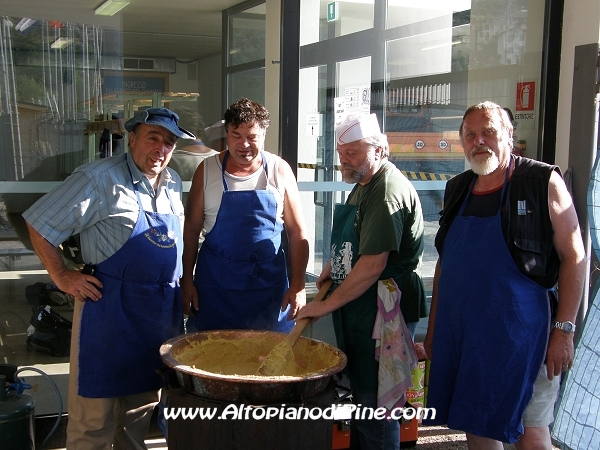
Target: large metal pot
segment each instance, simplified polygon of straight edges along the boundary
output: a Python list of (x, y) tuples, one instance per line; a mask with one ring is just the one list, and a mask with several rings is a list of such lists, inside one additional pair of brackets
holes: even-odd
[[(317, 340), (301, 337), (294, 346), (294, 354), (302, 354), (314, 351), (327, 355), (327, 362), (320, 370), (300, 376), (225, 375), (203, 370), (201, 361), (191, 366), (183, 363), (176, 358), (186, 350), (198, 344), (204, 345), (216, 339), (240, 341), (256, 339), (267, 339), (274, 346), (287, 336), (281, 333), (266, 331), (238, 330), (220, 330), (187, 334), (170, 339), (161, 346), (160, 351), (161, 357), (165, 365), (175, 370), (179, 384), (193, 394), (204, 398), (257, 405), (280, 403), (300, 403), (317, 395), (326, 389), (332, 377), (345, 367), (347, 360), (346, 355), (337, 348)], [(228, 354), (223, 354), (222, 358), (228, 358)]]

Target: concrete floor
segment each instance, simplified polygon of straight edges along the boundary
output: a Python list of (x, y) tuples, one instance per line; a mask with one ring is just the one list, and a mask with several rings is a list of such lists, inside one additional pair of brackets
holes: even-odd
[[(416, 446), (405, 448), (412, 448), (418, 450), (468, 450), (465, 434), (461, 432), (449, 429), (445, 427), (420, 427)], [(163, 438), (146, 439), (146, 444), (149, 450), (169, 450)], [(516, 448), (512, 445), (504, 444), (505, 450), (513, 450)], [(48, 450), (66, 450), (64, 447), (60, 448), (49, 447)], [(553, 450), (559, 450), (559, 447), (553, 447)]]

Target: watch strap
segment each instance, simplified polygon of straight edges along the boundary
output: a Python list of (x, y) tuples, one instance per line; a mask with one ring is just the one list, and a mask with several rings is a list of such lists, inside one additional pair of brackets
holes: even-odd
[(574, 332), (576, 327), (572, 322), (568, 321), (563, 322), (555, 321), (553, 327), (561, 330), (566, 333), (572, 333)]

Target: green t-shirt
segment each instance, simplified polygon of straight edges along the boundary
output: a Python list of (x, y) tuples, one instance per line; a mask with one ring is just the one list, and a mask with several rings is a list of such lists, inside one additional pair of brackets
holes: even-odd
[(388, 160), (365, 186), (356, 185), (349, 196), (348, 203), (357, 205), (357, 213), (354, 228), (359, 240), (359, 255), (374, 255), (389, 251), (390, 253), (387, 264), (379, 279), (394, 278), (402, 292), (401, 309), (407, 323), (414, 322), (428, 315), (423, 285), (420, 275), (416, 271), (422, 259), (424, 244), (423, 219), (420, 201), (417, 193), (410, 181), (392, 164)]

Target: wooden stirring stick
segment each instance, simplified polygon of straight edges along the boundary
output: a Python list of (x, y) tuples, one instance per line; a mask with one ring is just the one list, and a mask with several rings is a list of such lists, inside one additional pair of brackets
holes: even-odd
[[(305, 329), (312, 320), (312, 318), (308, 317), (297, 321), (291, 331), (282, 342), (278, 343), (269, 353), (258, 369), (258, 375), (273, 376), (280, 375), (286, 365), (288, 360), (293, 357), (293, 346), (297, 340), (302, 334)], [(318, 302), (324, 300), (333, 282), (330, 278), (329, 280), (325, 281), (311, 302)]]

